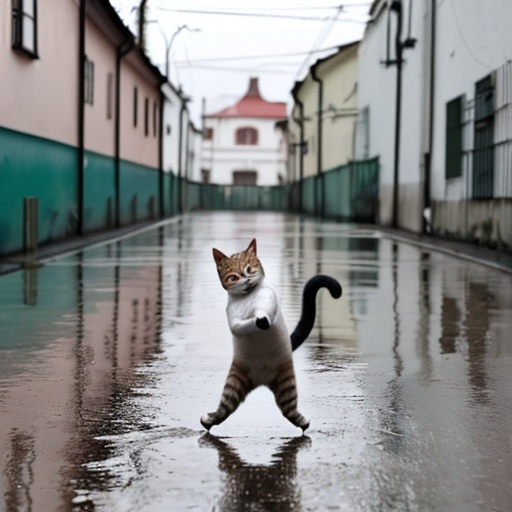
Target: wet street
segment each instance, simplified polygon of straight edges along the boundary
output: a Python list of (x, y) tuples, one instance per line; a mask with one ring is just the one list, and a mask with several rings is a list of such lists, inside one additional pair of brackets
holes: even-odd
[[(42, 267), (0, 276), (0, 512), (104, 511), (109, 512), (198, 511), (508, 511), (512, 509), (512, 274), (393, 240), (377, 230), (274, 213), (193, 213), (129, 237), (46, 262)], [(258, 253), (268, 278), (278, 289), (287, 326), (292, 331), (300, 315), (302, 287), (309, 277), (322, 272), (337, 278), (343, 286), (343, 296), (336, 301), (324, 290), (319, 293), (316, 325), (307, 341), (294, 354), (301, 412), (312, 421), (306, 437), (282, 417), (269, 390), (258, 388), (225, 423), (206, 434), (199, 422), (201, 415), (216, 408), (231, 359), (232, 345), (225, 314), (227, 297), (219, 282), (212, 254), (212, 246), (230, 254), (246, 248), (253, 236), (258, 239)]]

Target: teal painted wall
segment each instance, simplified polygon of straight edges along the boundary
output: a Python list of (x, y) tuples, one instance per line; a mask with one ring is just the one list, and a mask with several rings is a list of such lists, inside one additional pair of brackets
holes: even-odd
[(154, 218), (157, 218), (159, 210), (158, 205), (159, 196), (158, 192), (159, 188), (159, 174), (157, 169), (129, 162), (123, 161), (120, 164), (120, 221), (122, 225), (126, 225)]
[(0, 127), (0, 254), (15, 252), (23, 249), (23, 202), (25, 197), (33, 196), (39, 199), (39, 243), (42, 243), (76, 234), (77, 224), (77, 151), (74, 147)]
[(85, 150), (84, 181), (84, 230), (87, 232), (115, 227), (115, 159)]

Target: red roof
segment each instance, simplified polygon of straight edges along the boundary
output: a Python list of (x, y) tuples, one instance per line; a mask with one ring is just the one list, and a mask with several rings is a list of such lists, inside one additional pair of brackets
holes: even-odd
[(251, 78), (248, 91), (235, 105), (226, 108), (216, 113), (207, 115), (206, 117), (242, 117), (265, 118), (282, 119), (286, 118), (286, 103), (282, 102), (268, 102), (262, 98), (259, 92), (258, 78)]

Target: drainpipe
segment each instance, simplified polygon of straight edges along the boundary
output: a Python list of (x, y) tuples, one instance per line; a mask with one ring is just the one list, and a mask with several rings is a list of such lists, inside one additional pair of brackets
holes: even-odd
[(298, 211), (302, 213), (303, 209), (302, 190), (304, 175), (304, 157), (305, 151), (304, 128), (304, 106), (303, 102), (299, 99), (297, 91), (296, 92), (295, 87), (292, 91), (292, 95), (295, 102), (299, 106), (300, 118), (294, 118), (294, 120), (299, 126), (300, 131), (299, 156), (299, 176), (298, 199)]
[(411, 37), (412, 0), (409, 1), (409, 24), (408, 35), (404, 41), (401, 40), (401, 36), (403, 21), (403, 9), (402, 0), (392, 0), (389, 10), (395, 12), (397, 16), (397, 26), (395, 38), (395, 60), (389, 60), (389, 30), (390, 28), (388, 12), (388, 29), (387, 60), (384, 62), (386, 66), (396, 65), (397, 69), (396, 98), (395, 127), (394, 162), (393, 192), (392, 207), (392, 227), (398, 227), (399, 202), (399, 173), (400, 151), (400, 135), (401, 116), (402, 84), (403, 52), (406, 49), (410, 49), (414, 48), (417, 41)]
[(325, 208), (324, 207), (324, 186), (322, 168), (322, 152), (323, 142), (322, 138), (323, 112), (323, 83), (319, 76), (318, 77), (316, 66), (311, 66), (311, 75), (314, 81), (318, 83), (318, 112), (317, 135), (318, 142), (317, 145), (317, 174), (318, 178), (317, 182), (320, 190), (316, 190), (315, 198), (318, 203), (316, 209), (318, 215), (323, 216)]
[(85, 30), (86, 8), (86, 0), (80, 0), (79, 11), (79, 51), (78, 60), (79, 64), (78, 77), (78, 148), (77, 189), (77, 233), (81, 236), (84, 232), (84, 146), (85, 138), (84, 134), (85, 114), (85, 61), (86, 57), (85, 50)]
[(115, 174), (114, 178), (115, 186), (115, 226), (119, 228), (121, 224), (120, 213), (120, 129), (121, 125), (120, 120), (121, 70), (121, 61), (134, 47), (134, 43), (133, 39), (128, 39), (118, 46), (116, 54), (115, 89), (115, 128), (114, 139), (115, 151), (114, 160)]
[(183, 141), (183, 121), (184, 113), (186, 109), (186, 102), (185, 98), (181, 97), (181, 104), (179, 124), (179, 130), (178, 153), (178, 178), (179, 176), (178, 185), (178, 212), (183, 214), (182, 193), (183, 188), (182, 185), (182, 173), (183, 169), (182, 162), (182, 155), (183, 147), (182, 149)]
[(399, 193), (399, 171), (400, 149), (400, 133), (401, 109), (402, 67), (403, 63), (402, 52), (403, 49), (401, 40), (402, 24), (402, 4), (400, 0), (394, 0), (391, 5), (390, 9), (395, 11), (397, 15), (397, 25), (395, 41), (396, 65), (397, 71), (396, 80), (396, 99), (395, 122), (394, 164), (393, 191), (392, 214), (392, 227), (398, 227)]
[(423, 213), (426, 208), (431, 208), (431, 186), (432, 164), (433, 140), (434, 122), (435, 85), (435, 64), (436, 54), (435, 50), (436, 32), (436, 0), (431, 0), (431, 37), (430, 60), (430, 79), (429, 102), (429, 115), (428, 156), (425, 169), (423, 207), (421, 214), (423, 233), (430, 232), (431, 215), (428, 224)]
[(164, 119), (164, 111), (165, 97), (164, 93), (162, 89), (160, 89), (159, 98), (159, 124), (157, 136), (158, 136), (158, 160), (159, 182), (159, 214), (162, 219), (165, 215), (165, 207), (164, 202), (165, 198), (164, 193), (164, 175), (163, 152), (163, 143), (164, 131), (163, 127)]

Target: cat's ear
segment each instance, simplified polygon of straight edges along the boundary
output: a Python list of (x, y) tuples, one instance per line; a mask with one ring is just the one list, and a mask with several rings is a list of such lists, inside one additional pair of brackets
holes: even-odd
[(213, 248), (213, 256), (215, 261), (218, 266), (223, 260), (228, 258), (227, 256), (217, 249), (215, 248)]
[(256, 256), (257, 254), (257, 248), (256, 239), (253, 239), (250, 243), (245, 252), (250, 252), (252, 251)]

